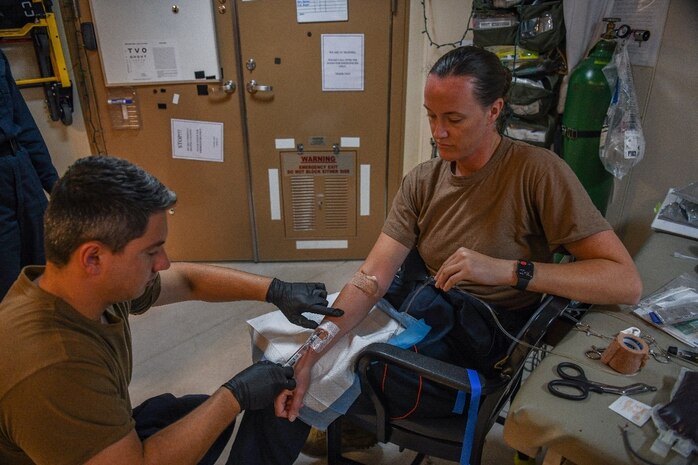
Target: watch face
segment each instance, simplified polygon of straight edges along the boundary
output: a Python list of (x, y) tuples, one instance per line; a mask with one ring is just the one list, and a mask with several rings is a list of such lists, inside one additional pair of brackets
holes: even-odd
[(518, 277), (522, 279), (529, 280), (533, 278), (533, 264), (525, 260), (518, 260), (517, 273)]

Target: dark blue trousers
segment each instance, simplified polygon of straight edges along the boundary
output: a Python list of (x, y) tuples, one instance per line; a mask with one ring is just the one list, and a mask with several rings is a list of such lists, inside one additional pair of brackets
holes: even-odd
[(299, 420), (292, 422), (275, 416), (273, 407), (271, 406), (265, 409), (245, 412), (231, 450), (227, 465), (288, 465), (293, 464), (300, 453), (310, 431), (310, 426)]
[[(264, 410), (245, 412), (226, 465), (259, 465), (292, 464), (299, 455), (311, 428), (299, 420), (292, 423), (287, 420), (276, 417), (272, 406)], [(210, 397), (206, 395), (189, 395), (178, 398), (168, 393), (148, 399), (133, 410), (133, 417), (136, 422), (136, 430), (140, 439), (144, 440), (178, 420), (193, 410)], [(198, 465), (214, 465), (230, 439), (236, 422), (232, 422), (214, 443)]]
[[(133, 410), (133, 417), (136, 423), (136, 432), (142, 441), (185, 416), (210, 397), (206, 395), (188, 395), (178, 398), (171, 394), (166, 393), (147, 400)], [(222, 453), (232, 434), (236, 422), (232, 422), (217, 439), (198, 465), (213, 465)]]

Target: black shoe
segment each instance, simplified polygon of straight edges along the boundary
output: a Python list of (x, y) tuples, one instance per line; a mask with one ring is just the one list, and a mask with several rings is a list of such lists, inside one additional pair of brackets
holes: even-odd
[[(377, 438), (374, 434), (363, 429), (345, 420), (342, 424), (341, 438), (342, 452), (348, 452), (370, 448), (377, 444)], [(306, 455), (314, 457), (323, 457), (327, 455), (327, 435), (326, 431), (322, 431), (312, 427), (310, 433), (301, 451)]]

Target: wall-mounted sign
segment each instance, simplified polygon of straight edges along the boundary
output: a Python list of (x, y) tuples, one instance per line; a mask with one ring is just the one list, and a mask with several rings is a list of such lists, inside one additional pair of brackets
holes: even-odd
[(305, 152), (303, 153), (282, 153), (282, 167), (284, 176), (310, 175), (313, 176), (327, 176), (331, 175), (348, 176), (354, 175), (355, 165), (355, 153), (342, 153), (336, 154), (332, 152)]

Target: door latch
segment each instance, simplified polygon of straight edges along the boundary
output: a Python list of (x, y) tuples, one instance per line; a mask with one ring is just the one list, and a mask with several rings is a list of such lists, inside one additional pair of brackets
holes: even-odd
[(246, 85), (246, 89), (248, 93), (253, 94), (257, 93), (258, 92), (271, 92), (273, 89), (273, 87), (269, 85), (263, 85), (259, 84), (254, 80), (250, 80)]

